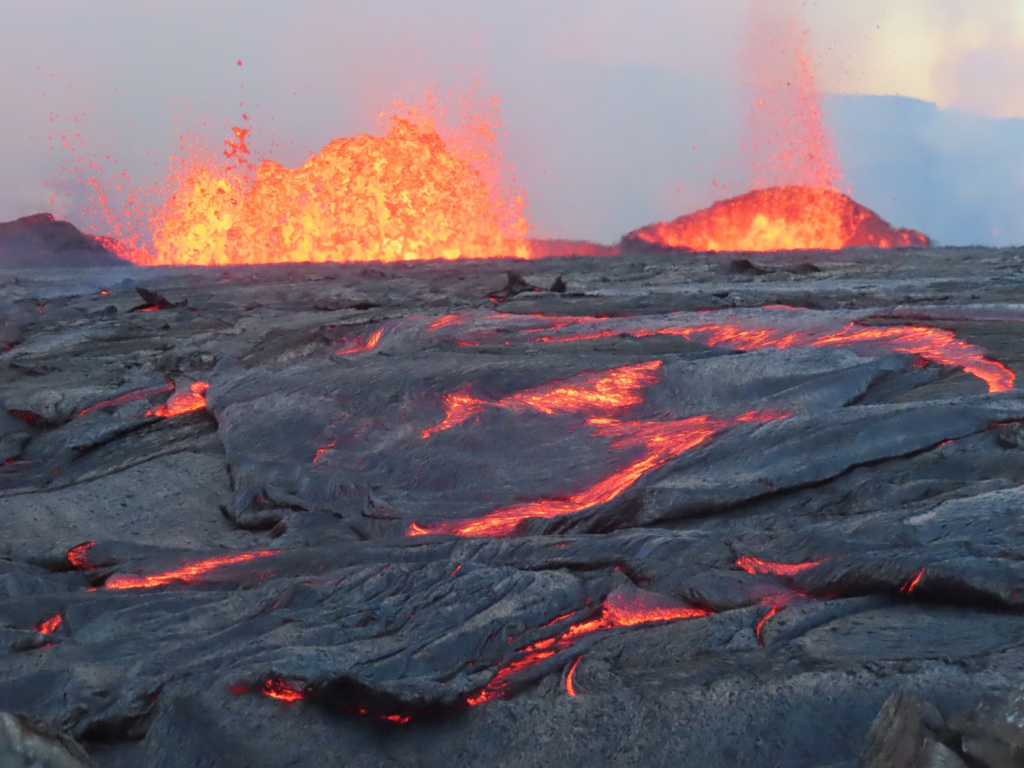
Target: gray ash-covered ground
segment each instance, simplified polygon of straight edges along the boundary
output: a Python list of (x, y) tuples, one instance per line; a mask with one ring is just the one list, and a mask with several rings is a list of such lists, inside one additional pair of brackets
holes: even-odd
[[(1024, 667), (1024, 399), (1012, 385), (1024, 369), (1024, 250), (923, 249), (739, 256), (674, 253), (483, 262), (158, 269), (9, 270), (0, 273), (0, 708), (77, 739), (99, 766), (474, 765), (547, 766), (830, 766), (904, 754), (924, 765), (993, 764), (1024, 747), (1024, 725), (1008, 725)], [(563, 276), (566, 292), (524, 290), (498, 303), (510, 268), (541, 289)]]

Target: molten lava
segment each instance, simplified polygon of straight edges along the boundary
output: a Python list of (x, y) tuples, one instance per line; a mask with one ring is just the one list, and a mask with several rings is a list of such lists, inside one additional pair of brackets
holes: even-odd
[[(817, 330), (787, 330), (746, 321), (692, 324), (686, 316), (670, 316), (661, 319), (607, 318), (556, 316), (546, 318), (547, 326), (521, 330), (527, 343), (562, 343), (601, 339), (624, 335), (639, 338), (664, 335), (680, 337), (714, 347), (721, 346), (738, 351), (803, 347), (878, 347), (887, 351), (911, 354), (940, 365), (958, 367), (987, 383), (990, 393), (1014, 389), (1015, 374), (1001, 363), (986, 358), (982, 349), (957, 338), (953, 332), (939, 328), (911, 326), (860, 326), (850, 322), (833, 331)], [(787, 317), (796, 313), (785, 310)], [(460, 344), (477, 342), (462, 340)]]
[(88, 555), (88, 551), (97, 544), (94, 542), (85, 542), (74, 547), (68, 551), (67, 558), (70, 564), (75, 568), (79, 570), (91, 570), (94, 566), (89, 562)]
[(525, 502), (497, 510), (479, 518), (457, 521), (444, 521), (423, 526), (411, 524), (409, 536), (431, 533), (447, 533), (463, 536), (487, 536), (498, 537), (510, 535), (521, 521), (531, 518), (553, 518), (579, 511), (617, 498), (643, 475), (663, 465), (673, 458), (704, 443), (718, 433), (740, 423), (763, 422), (786, 417), (780, 414), (754, 411), (732, 419), (717, 419), (705, 415), (676, 421), (623, 421), (607, 418), (592, 417), (587, 420), (594, 435), (611, 440), (611, 449), (617, 451), (635, 450), (640, 455), (606, 478), (567, 497)]
[(548, 415), (576, 413), (612, 414), (642, 403), (645, 389), (660, 381), (662, 361), (655, 360), (598, 373), (592, 372), (584, 373), (565, 381), (542, 385), (493, 402), (478, 398), (469, 393), (468, 388), (444, 396), (443, 403), (446, 415), (442, 422), (424, 431), (421, 436), (425, 439), (437, 433), (458, 426), (488, 406), (508, 409), (519, 413), (529, 410)]
[[(249, 175), (245, 132), (234, 129), (238, 142), (229, 142), (229, 155), (240, 164), (226, 169), (213, 162), (193, 162), (182, 169), (174, 180), (178, 188), (155, 218), (152, 254), (141, 250), (129, 255), (137, 263), (151, 265), (217, 265), (289, 262), (358, 262), (529, 256), (522, 198), (505, 198), (488, 166), (494, 166), (494, 126), (484, 121), (445, 141), (427, 113), (411, 113), (403, 117), (393, 117), (386, 137), (364, 135), (334, 140), (295, 170), (266, 159)], [(462, 146), (459, 137), (471, 134), (490, 143), (489, 152)]]
[(150, 410), (144, 415), (165, 418), (177, 416), (206, 409), (206, 399), (205, 395), (209, 387), (209, 383), (200, 381), (192, 383), (187, 391), (175, 391), (166, 403), (156, 408)]
[(925, 568), (921, 568), (912, 578), (907, 580), (901, 587), (900, 591), (907, 594), (913, 593), (920, 583), (924, 575), (926, 570)]
[(134, 390), (114, 398), (101, 401), (84, 409), (78, 413), (78, 418), (94, 410), (102, 408), (119, 406), (126, 403), (136, 401), (160, 394), (174, 391), (174, 386), (173, 382), (168, 382), (164, 385)]
[(212, 570), (228, 565), (237, 564), (275, 555), (278, 551), (260, 551), (216, 557), (195, 562), (170, 571), (144, 576), (121, 575), (109, 578), (104, 585), (106, 589), (122, 590), (160, 587), (176, 582), (191, 583)]
[(759, 575), (773, 575), (787, 577), (791, 577), (797, 574), (815, 567), (825, 561), (824, 559), (792, 564), (771, 562), (748, 556), (743, 556), (736, 561), (736, 566), (750, 574)]
[(357, 336), (350, 341), (346, 340), (342, 347), (337, 350), (335, 354), (339, 356), (344, 356), (372, 350), (378, 345), (383, 335), (384, 328), (377, 328), (364, 343), (362, 336)]
[(303, 687), (301, 683), (279, 679), (269, 679), (260, 687), (260, 692), (269, 697), (289, 704), (305, 699)]
[[(595, 618), (571, 626), (561, 635), (543, 640), (526, 647), (512, 660), (503, 666), (489, 683), (477, 694), (467, 698), (467, 703), (472, 706), (480, 704), (508, 693), (510, 679), (523, 670), (533, 666), (569, 648), (582, 637), (610, 629), (639, 626), (708, 616), (712, 613), (704, 609), (671, 603), (661, 596), (639, 594), (628, 597), (621, 594), (615, 594), (606, 598)], [(576, 695), (571, 681), (575, 663), (565, 681), (570, 695)]]
[(804, 186), (784, 186), (752, 191), (740, 196), (714, 203), (711, 207), (667, 222), (656, 223), (631, 232), (623, 240), (623, 245), (638, 245), (706, 252), (734, 251), (751, 252), (816, 249), (833, 251), (856, 246), (887, 248), (930, 245), (929, 238), (916, 230), (894, 228), (875, 213), (834, 189), (820, 189)]
[(46, 619), (35, 626), (34, 628), (37, 633), (49, 635), (49, 634), (53, 634), (62, 623), (64, 618), (62, 614), (57, 614)]

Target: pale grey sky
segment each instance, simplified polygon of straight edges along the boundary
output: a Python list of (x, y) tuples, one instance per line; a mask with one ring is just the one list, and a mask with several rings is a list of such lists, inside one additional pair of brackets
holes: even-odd
[[(899, 225), (921, 226), (946, 242), (1024, 242), (1024, 172), (1019, 118), (1024, 112), (1024, 3), (1008, 0), (715, 0), (500, 0), (378, 0), (374, 3), (318, 0), (180, 0), (174, 4), (149, 0), (0, 0), (0, 220), (52, 208), (44, 180), (55, 176), (56, 166), (41, 156), (55, 127), (65, 128), (74, 114), (87, 152), (116, 158), (142, 186), (161, 177), (182, 129), (200, 128), (215, 149), (244, 111), (252, 118), (254, 150), (274, 150), (274, 158), (291, 165), (336, 137), (380, 130), (379, 113), (396, 97), (415, 99), (424, 85), (466, 83), (482, 69), (484, 95), (500, 94), (508, 137), (507, 155), (529, 197), (533, 226), (542, 235), (613, 240), (631, 228), (684, 213), (744, 189), (746, 174), (738, 149), (747, 108), (737, 63), (754, 9), (800, 11), (811, 30), (821, 86), (832, 93), (900, 94), (938, 103), (945, 111), (848, 98), (826, 102), (853, 194)], [(75, 200), (64, 200), (55, 211), (76, 221)]]

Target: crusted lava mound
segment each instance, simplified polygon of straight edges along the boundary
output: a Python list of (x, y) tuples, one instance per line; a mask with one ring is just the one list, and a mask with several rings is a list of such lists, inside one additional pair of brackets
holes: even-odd
[[(117, 283), (85, 289), (61, 274), (23, 272), (3, 286), (0, 361), (0, 711), (75, 740), (103, 768), (312, 765), (391, 766), (518, 765), (853, 766), (858, 757), (921, 750), (960, 759), (988, 744), (1012, 749), (1019, 735), (1005, 715), (1024, 671), (1023, 398), (1016, 385), (1024, 360), (1017, 252), (925, 249), (902, 261), (857, 251), (800, 253), (813, 270), (783, 269), (790, 254), (759, 256), (763, 270), (729, 270), (716, 255), (575, 257), (532, 262), (521, 282), (546, 287), (562, 276), (573, 292), (512, 291), (500, 305), (488, 299), (522, 263), (314, 264), (154, 271), (114, 273)], [(922, 698), (883, 702), (903, 688)]]
[(930, 245), (929, 237), (912, 229), (895, 229), (875, 213), (838, 191), (799, 186), (786, 186), (757, 190), (715, 203), (709, 208), (682, 216), (672, 221), (653, 224), (628, 233), (622, 240), (622, 247), (665, 249), (679, 249), (703, 252), (757, 252), (812, 249), (835, 250), (856, 246), (891, 248)]
[(126, 265), (127, 263), (114, 254), (101, 239), (84, 234), (68, 222), (56, 220), (51, 214), (41, 213), (0, 224), (0, 268), (96, 267)]

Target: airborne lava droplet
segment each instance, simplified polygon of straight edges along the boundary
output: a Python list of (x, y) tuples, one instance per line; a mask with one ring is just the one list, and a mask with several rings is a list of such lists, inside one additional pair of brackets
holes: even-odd
[(262, 551), (215, 557), (185, 565), (177, 569), (147, 576), (120, 575), (109, 578), (104, 585), (106, 589), (124, 590), (128, 589), (151, 588), (167, 585), (176, 582), (190, 583), (212, 570), (224, 566), (246, 562), (275, 555), (279, 552), (275, 551)]

